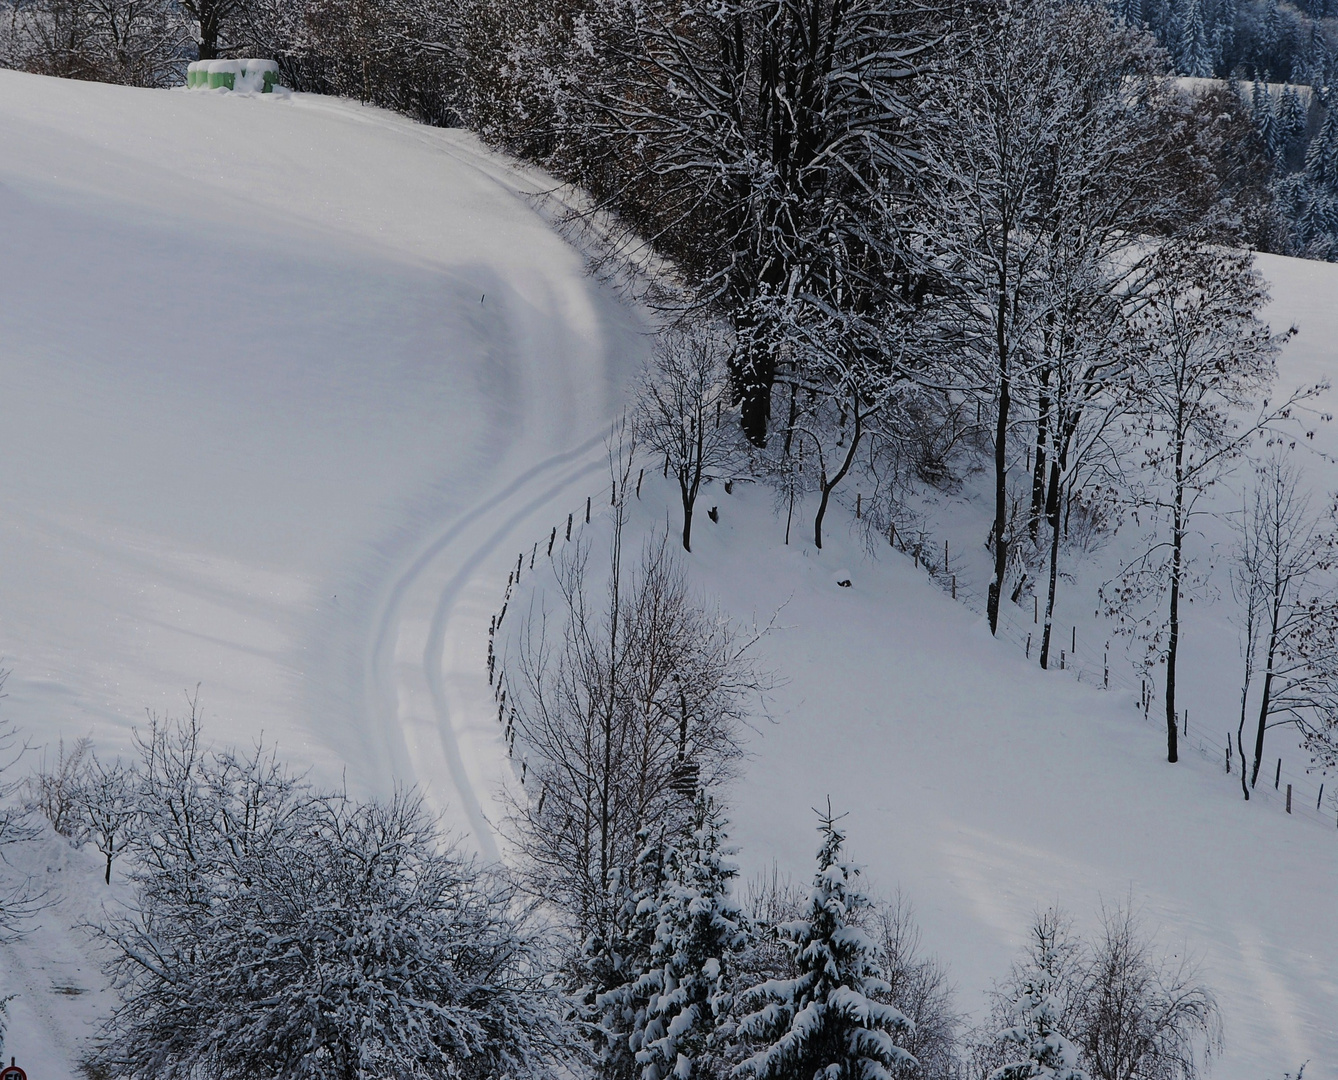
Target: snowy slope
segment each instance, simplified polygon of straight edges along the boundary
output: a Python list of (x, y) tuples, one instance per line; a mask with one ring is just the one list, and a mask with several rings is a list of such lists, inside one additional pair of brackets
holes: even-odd
[[(101, 747), (124, 747), (145, 706), (175, 712), (198, 680), (209, 729), (226, 739), (275, 738), (290, 757), (366, 792), (413, 780), (487, 853), (495, 852), (493, 788), (505, 768), (483, 668), (487, 624), (518, 554), (542, 553), (551, 529), (607, 499), (599, 438), (645, 348), (643, 319), (595, 284), (525, 196), (545, 180), (511, 168), (461, 133), (428, 130), (349, 103), (125, 90), (0, 73), (0, 546), (0, 653), (14, 670), (4, 708), (41, 741), (93, 731)], [(1136, 716), (1128, 690), (1105, 693), (1027, 664), (1013, 640), (997, 641), (901, 556), (870, 558), (849, 522), (833, 521), (827, 551), (784, 545), (766, 493), (746, 486), (703, 494), (723, 512), (718, 527), (701, 518), (691, 564), (703, 590), (740, 617), (783, 609), (767, 657), (785, 676), (738, 793), (735, 835), (749, 869), (771, 862), (806, 878), (816, 841), (810, 809), (827, 795), (850, 813), (851, 850), (882, 889), (903, 888), (918, 909), (928, 945), (946, 958), (969, 1011), (1014, 955), (1034, 908), (1059, 900), (1090, 927), (1101, 905), (1134, 896), (1170, 945), (1198, 956), (1224, 1007), (1228, 1047), (1214, 1074), (1227, 1080), (1267, 1080), (1308, 1060), (1311, 1080), (1338, 1078), (1338, 832), (1240, 798), (1215, 761), (1189, 753), (1180, 767), (1164, 765), (1159, 731)], [(63, 928), (91, 902), (77, 893), (31, 940), (0, 954), (0, 994), (20, 989), (7, 1052), (43, 1063), (40, 1076), (71, 1076), (78, 1039), (103, 996), (80, 939)], [(1286, 378), (1302, 382), (1329, 368), (1338, 334), (1338, 268), (1265, 260), (1277, 291), (1275, 322), (1303, 324), (1285, 362)], [(1235, 645), (1217, 617), (1185, 696), (1208, 716), (1233, 694)], [(671, 492), (649, 480), (639, 509), (644, 528), (663, 527)], [(1093, 605), (1074, 587), (1070, 624)], [(77, 975), (90, 994), (55, 992)], [(854, 587), (836, 588), (836, 570), (850, 570)]]
[[(549, 228), (526, 193), (543, 190), (544, 178), (517, 174), (462, 133), (427, 130), (378, 111), (326, 100), (144, 91), (0, 73), (0, 576), (0, 655), (12, 672), (4, 708), (38, 743), (90, 733), (108, 753), (125, 749), (146, 708), (179, 713), (197, 682), (209, 731), (222, 741), (264, 737), (330, 782), (345, 770), (353, 791), (387, 791), (396, 780), (416, 783), (489, 853), (494, 849), (475, 792), (494, 785), (472, 771), (497, 759), (476, 749), (455, 673), (464, 666), (487, 701), (476, 650), (515, 532), (550, 505), (574, 508), (580, 479), (600, 463), (599, 435), (644, 347), (638, 318), (585, 275), (583, 259)], [(23, 980), (0, 955), (0, 995), (21, 987), (7, 1048), (21, 1060), (70, 1041), (34, 1019), (81, 1000)], [(33, 1077), (71, 1075), (68, 1061), (33, 1071)]]

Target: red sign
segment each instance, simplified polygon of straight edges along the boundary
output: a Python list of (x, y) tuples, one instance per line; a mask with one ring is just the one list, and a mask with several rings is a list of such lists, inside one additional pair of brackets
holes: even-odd
[(0, 1070), (0, 1080), (27, 1080), (25, 1071), (17, 1066), (14, 1058), (11, 1058), (11, 1065)]

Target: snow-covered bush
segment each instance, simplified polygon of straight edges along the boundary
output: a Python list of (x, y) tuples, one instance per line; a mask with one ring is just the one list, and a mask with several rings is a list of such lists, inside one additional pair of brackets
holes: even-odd
[(165, 0), (0, 0), (0, 66), (53, 76), (160, 88), (178, 82), (189, 47), (189, 29), (178, 5)]
[(993, 1010), (970, 1055), (969, 1072), (973, 1077), (1014, 1080), (1038, 1077), (1102, 1080), (1194, 1080), (1202, 1074), (1206, 1060), (1221, 1048), (1221, 1028), (1215, 999), (1190, 962), (1160, 952), (1127, 906), (1105, 912), (1101, 932), (1091, 941), (1075, 936), (1069, 918), (1054, 908), (1037, 916), (1025, 954), (999, 988)]
[(465, 1078), (540, 1075), (561, 1039), (535, 964), (536, 942), (520, 919), (511, 887), (445, 843), (417, 797), (402, 793), (383, 803), (315, 793), (260, 749), (248, 756), (204, 750), (197, 723), (180, 724), (156, 724), (141, 744), (141, 807), (144, 823), (135, 846), (133, 905), (98, 927), (121, 998), (91, 1056), (89, 1068), (107, 1077), (204, 1078), (411, 1076)]

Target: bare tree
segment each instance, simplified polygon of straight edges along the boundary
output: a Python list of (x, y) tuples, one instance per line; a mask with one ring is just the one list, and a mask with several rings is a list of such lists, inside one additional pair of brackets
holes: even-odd
[(79, 811), (79, 795), (84, 779), (92, 746), (92, 738), (82, 737), (74, 742), (67, 755), (62, 737), (58, 742), (56, 757), (51, 769), (47, 768), (45, 750), (36, 772), (24, 781), (24, 800), (29, 809), (44, 816), (56, 833), (78, 843), (82, 840), (83, 821)]
[(1087, 958), (1081, 986), (1077, 1031), (1085, 1065), (1094, 1080), (1192, 1080), (1201, 1075), (1207, 1060), (1222, 1047), (1221, 1020), (1213, 993), (1202, 983), (1191, 961), (1159, 952), (1128, 905), (1105, 912), (1102, 932)]
[(119, 757), (109, 766), (92, 754), (75, 797), (82, 824), (82, 832), (105, 859), (105, 883), (110, 884), (114, 859), (133, 842), (136, 825), (142, 813), (137, 796), (138, 777), (133, 767), (125, 765)]
[(683, 511), (682, 547), (691, 552), (691, 533), (695, 503), (703, 484), (717, 478), (719, 470), (730, 462), (734, 449), (734, 411), (729, 404), (729, 382), (726, 364), (730, 349), (723, 336), (702, 322), (662, 333), (642, 382), (638, 412), (640, 433), (648, 449), (665, 459), (666, 470), (673, 475), (679, 487)]
[[(504, 660), (503, 670), (524, 784), (511, 809), (515, 839), (526, 863), (530, 886), (567, 916), (579, 938), (606, 930), (613, 913), (608, 890), (616, 874), (628, 875), (640, 848), (638, 833), (647, 826), (672, 829), (688, 822), (698, 789), (717, 790), (729, 779), (741, 753), (740, 730), (753, 700), (766, 684), (751, 655), (759, 635), (739, 633), (722, 615), (696, 602), (663, 537), (647, 541), (636, 569), (628, 571), (623, 557), (629, 453), (613, 471), (617, 496), (613, 510), (608, 575), (602, 604), (589, 571), (589, 547), (583, 544), (556, 562), (550, 591), (535, 598), (531, 616)], [(544, 605), (555, 599), (554, 627)]]
[(1262, 680), (1248, 787), (1255, 787), (1260, 770), (1267, 727), (1291, 724), (1314, 737), (1325, 725), (1319, 717), (1332, 710), (1324, 652), (1319, 646), (1330, 642), (1324, 624), (1332, 605), (1333, 538), (1324, 535), (1301, 483), (1299, 469), (1278, 451), (1258, 465), (1253, 498), (1243, 522), (1238, 564), (1244, 591), (1255, 603), (1259, 622), (1257, 634), (1261, 648)]
[(1221, 1022), (1214, 995), (1201, 981), (1192, 962), (1160, 950), (1127, 904), (1104, 912), (1101, 933), (1087, 942), (1074, 933), (1070, 918), (1054, 907), (1036, 917), (1026, 955), (998, 988), (986, 1030), (978, 1036), (970, 1056), (970, 1072), (977, 1077), (997, 1076), (1008, 1055), (1008, 1038), (998, 1035), (1016, 1013), (1016, 1003), (1027, 1002), (1053, 1032), (1064, 1033), (1078, 1052), (1065, 1066), (1095, 1080), (1193, 1080), (1203, 1074), (1207, 1061), (1222, 1048)]
[[(30, 812), (15, 796), (24, 784), (22, 780), (13, 778), (13, 768), (28, 750), (11, 721), (3, 720), (0, 724), (0, 868), (8, 866), (6, 851), (16, 845), (29, 842), (37, 835), (30, 818)], [(0, 943), (22, 933), (30, 919), (45, 905), (45, 892), (29, 878), (25, 876), (9, 880), (0, 880)], [(0, 687), (2, 689), (9, 672), (0, 670)]]
[(903, 1046), (919, 1062), (917, 1067), (903, 1067), (892, 1075), (922, 1080), (954, 1080), (958, 1075), (957, 1067), (958, 1033), (963, 1018), (955, 1010), (954, 993), (946, 969), (935, 957), (924, 955), (921, 932), (916, 922), (912, 906), (902, 893), (897, 892), (892, 898), (875, 903), (866, 927), (879, 950), (888, 989), (880, 998), (897, 1007), (915, 1026), (904, 1037)]
[(1110, 612), (1130, 626), (1129, 612), (1147, 601), (1166, 602), (1166, 615), (1154, 622), (1148, 648), (1166, 665), (1165, 704), (1168, 762), (1178, 761), (1177, 670), (1182, 629), (1181, 600), (1190, 581), (1184, 546), (1204, 494), (1219, 482), (1252, 438), (1293, 414), (1298, 403), (1317, 391), (1304, 387), (1279, 404), (1261, 401), (1273, 378), (1275, 356), (1288, 335), (1276, 336), (1256, 316), (1268, 296), (1263, 281), (1253, 268), (1251, 255), (1190, 242), (1164, 244), (1148, 263), (1151, 280), (1138, 300), (1132, 323), (1135, 341), (1129, 388), (1136, 397), (1144, 450), (1138, 475), (1127, 478), (1128, 487), (1139, 507), (1165, 519), (1165, 533), (1156, 534), (1150, 547), (1124, 569), (1118, 585), (1101, 588)]

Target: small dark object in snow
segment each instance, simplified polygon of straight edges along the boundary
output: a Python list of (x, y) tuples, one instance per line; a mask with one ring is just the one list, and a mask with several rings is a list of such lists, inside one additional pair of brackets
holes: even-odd
[(725, 482), (724, 488), (727, 494), (732, 494), (733, 490), (733, 480), (729, 480)]
[(714, 506), (708, 510), (708, 516), (714, 524), (719, 522), (719, 516), (718, 507)]
[(852, 581), (848, 577), (843, 579), (839, 580), (838, 579), (837, 584), (839, 587), (848, 588), (852, 587)]

